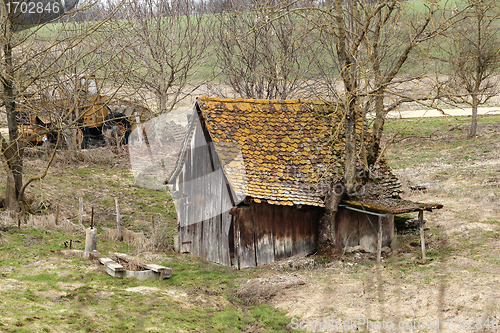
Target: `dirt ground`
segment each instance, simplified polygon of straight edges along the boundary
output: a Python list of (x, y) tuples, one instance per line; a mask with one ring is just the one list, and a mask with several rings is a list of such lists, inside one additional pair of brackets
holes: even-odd
[[(406, 190), (404, 197), (414, 201), (443, 203), (444, 209), (424, 213), (424, 218), (428, 219), (426, 234), (427, 249), (430, 260), (424, 263), (418, 257), (420, 253), (419, 235), (399, 236), (400, 249), (384, 259), (382, 265), (376, 266), (371, 254), (344, 254), (329, 261), (318, 257), (289, 259), (269, 266), (269, 270), (256, 279), (247, 280), (240, 289), (241, 296), (251, 302), (265, 301), (295, 318), (289, 325), (292, 330), (301, 324), (309, 331), (353, 331), (420, 332), (460, 332), (500, 332), (500, 146), (499, 125), (495, 125), (477, 140), (486, 145), (487, 149), (481, 145), (484, 155), (474, 160), (464, 160), (461, 148), (455, 148), (438, 152), (433, 162), (417, 164), (409, 168), (395, 170), (400, 176)], [(403, 158), (437, 145), (444, 137), (439, 135), (430, 139), (417, 138), (404, 143), (408, 150), (393, 148)], [(410, 191), (412, 185), (423, 185), (428, 188), (424, 191)], [(350, 327), (351, 319), (356, 325)]]

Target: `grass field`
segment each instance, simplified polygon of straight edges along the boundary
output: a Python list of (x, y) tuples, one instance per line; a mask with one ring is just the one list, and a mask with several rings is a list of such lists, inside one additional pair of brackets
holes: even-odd
[[(19, 229), (4, 216), (0, 236), (0, 289), (3, 293), (0, 297), (0, 332), (145, 332), (190, 332), (283, 331), (288, 320), (282, 313), (265, 304), (245, 305), (235, 295), (238, 279), (253, 276), (257, 271), (238, 271), (172, 252), (173, 234), (176, 230), (175, 213), (170, 196), (167, 192), (142, 189), (134, 186), (127, 156), (113, 154), (110, 150), (95, 150), (75, 155), (61, 153), (48, 177), (29, 191), (37, 207), (50, 207), (41, 211), (40, 218), (54, 219), (57, 205), (60, 209), (60, 227), (43, 225), (40, 229), (24, 225)], [(87, 260), (63, 256), (57, 252), (66, 248), (63, 243), (71, 238), (77, 249), (83, 249), (85, 234), (79, 227), (67, 228), (70, 223), (78, 223), (78, 197), (84, 197), (84, 225), (90, 224), (90, 209), (94, 206), (94, 216), (99, 235), (98, 250), (106, 255), (109, 251), (119, 251), (138, 255), (149, 260), (172, 268), (175, 273), (170, 279), (162, 281), (140, 282), (134, 279), (121, 280), (108, 276), (98, 264)], [(114, 241), (102, 238), (108, 228), (116, 226), (114, 197), (120, 198), (122, 225), (129, 230), (151, 238), (154, 231), (163, 235), (155, 246)], [(26, 169), (41, 169), (45, 156), (27, 157)], [(152, 218), (156, 221), (156, 231), (152, 227)], [(153, 248), (162, 248), (159, 253)]]
[[(26, 40), (31, 41), (36, 40), (35, 44), (39, 46), (57, 44), (56, 40), (69, 37), (73, 34), (82, 38), (87, 30), (92, 31), (103, 22), (95, 21), (90, 21), (83, 23), (50, 23), (36, 28), (32, 28), (21, 33), (21, 38), (36, 31), (35, 35)], [(400, 75), (416, 74), (422, 74), (422, 70), (429, 73), (433, 71), (443, 74), (447, 72), (447, 64), (428, 59), (430, 53), (435, 57), (443, 55), (442, 50), (433, 49), (431, 52), (426, 48), (410, 55), (406, 65), (401, 70)], [(403, 9), (399, 14), (397, 21), (404, 27), (400, 31), (406, 31), (406, 24), (415, 20), (418, 15), (427, 12), (431, 2), (442, 8), (457, 8), (464, 4), (464, 0), (445, 0), (437, 1), (420, 0), (416, 1), (401, 1)], [(195, 66), (197, 72), (191, 79), (191, 83), (202, 82), (208, 79), (213, 80), (217, 83), (222, 83), (227, 81), (224, 77), (224, 68), (218, 68), (216, 53), (217, 53), (217, 40), (206, 47), (207, 59), (199, 66)], [(390, 43), (391, 52), (386, 52), (387, 56), (382, 59), (382, 70), (390, 68), (395, 61), (398, 54), (395, 50), (405, 47), (404, 41), (407, 36), (395, 34), (383, 43)], [(106, 42), (95, 51), (92, 43), (84, 42), (90, 53), (81, 60), (79, 66), (81, 71), (97, 71), (107, 73), (103, 76), (109, 75), (106, 66), (98, 65), (99, 68), (90, 68), (88, 63), (97, 63), (94, 54), (100, 52), (100, 48), (106, 48)], [(220, 18), (213, 14), (206, 14), (206, 35), (203, 40), (213, 38), (208, 32), (217, 31), (218, 27), (214, 26)], [(303, 55), (297, 55), (301, 62), (299, 68), (309, 68), (312, 64), (306, 65), (305, 61), (311, 61), (311, 57), (307, 53)], [(294, 19), (297, 26), (306, 25), (304, 21), (304, 13), (300, 13)], [(317, 59), (326, 59), (331, 62), (330, 55), (326, 54), (322, 56), (317, 53)], [(298, 73), (308, 80), (307, 73)], [(282, 61), (276, 51), (277, 62)], [(222, 74), (214, 78), (214, 73), (222, 72)], [(178, 48), (172, 42), (169, 47)], [(243, 34), (243, 30), (233, 32)], [(92, 33), (97, 36), (100, 30)], [(335, 68), (331, 75), (337, 74)], [(436, 44), (444, 44), (441, 40)], [(93, 38), (94, 42), (100, 38)], [(167, 40), (161, 42), (168, 44)], [(170, 34), (166, 29), (165, 34)]]

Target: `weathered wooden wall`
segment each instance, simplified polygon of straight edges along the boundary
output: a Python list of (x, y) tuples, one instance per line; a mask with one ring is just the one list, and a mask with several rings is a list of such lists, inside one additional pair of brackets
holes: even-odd
[(230, 208), (232, 207), (232, 203), (221, 168), (220, 162), (212, 144), (207, 144), (208, 139), (199, 119), (195, 118), (194, 131), (185, 151), (184, 163), (174, 182), (174, 189), (179, 197), (177, 206), (179, 243), (181, 252), (188, 252), (227, 266), (231, 266), (230, 249), (230, 235), (232, 241)]
[[(340, 248), (351, 247), (359, 245), (363, 246), (364, 249), (370, 252), (375, 252), (377, 248), (377, 234), (374, 230), (378, 230), (378, 216), (372, 215), (368, 215), (373, 225), (371, 225), (366, 213), (362, 213), (350, 210), (340, 207), (336, 215), (336, 231), (337, 243)], [(394, 238), (394, 215), (389, 215), (391, 216), (383, 218), (383, 231), (382, 246), (391, 246), (391, 243)]]
[(240, 268), (251, 267), (271, 263), (295, 255), (309, 253), (317, 248), (318, 223), (322, 210), (321, 208), (307, 206), (300, 208), (252, 202), (249, 206), (240, 206), (234, 220), (235, 264)]

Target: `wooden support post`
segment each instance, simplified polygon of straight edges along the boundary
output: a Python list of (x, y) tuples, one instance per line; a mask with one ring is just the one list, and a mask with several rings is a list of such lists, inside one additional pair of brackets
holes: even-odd
[(425, 243), (424, 230), (423, 215), (423, 211), (421, 210), (420, 209), (418, 217), (420, 230), (420, 235), (422, 254), (422, 260), (426, 261), (426, 252)]
[(377, 244), (377, 263), (380, 263), (381, 261), (381, 255), (383, 231), (383, 220), (382, 216), (378, 216), (378, 225)]
[(123, 240), (121, 231), (120, 222), (120, 211), (119, 207), (118, 198), (115, 198), (116, 214), (117, 215), (116, 220), (117, 235), (118, 241), (122, 241)]
[(80, 197), (79, 200), (79, 224), (82, 225), (83, 225), (83, 197)]
[(92, 207), (91, 212), (91, 219), (90, 228), (87, 228), (86, 230), (85, 251), (86, 252), (91, 252), (96, 250), (96, 242), (97, 242), (96, 238), (97, 234), (96, 233), (96, 228), (94, 228), (94, 207)]
[(94, 207), (92, 207), (91, 210), (91, 220), (90, 229), (94, 229)]
[(97, 234), (96, 233), (96, 229), (92, 228), (87, 228), (86, 231), (85, 250), (85, 252), (91, 252), (95, 250), (96, 250), (96, 242), (97, 242), (96, 238)]
[(58, 220), (60, 212), (60, 207), (61, 206), (57, 205), (56, 209), (55, 222), (56, 227), (58, 224)]

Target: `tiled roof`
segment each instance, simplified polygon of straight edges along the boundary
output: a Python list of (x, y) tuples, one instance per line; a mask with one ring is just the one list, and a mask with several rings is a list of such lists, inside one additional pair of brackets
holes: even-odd
[[(328, 170), (337, 163), (341, 167), (339, 156), (335, 156), (329, 146), (330, 141), (329, 137), (330, 127), (324, 116), (327, 112), (327, 106), (321, 102), (302, 102), (298, 100), (282, 101), (200, 98), (198, 103), (217, 152), (223, 163), (226, 175), (237, 195), (248, 195), (258, 202), (265, 200), (270, 204), (323, 206), (322, 199), (328, 179), (320, 180), (328, 174)], [(342, 141), (335, 141), (338, 151), (344, 151)], [(234, 160), (234, 154), (240, 152), (242, 157)]]
[[(324, 206), (323, 199), (328, 185), (333, 179), (342, 174), (345, 151), (345, 142), (342, 135), (340, 114), (322, 102), (297, 100), (277, 101), (237, 99), (222, 99), (202, 97), (197, 102), (218, 155), (222, 162), (228, 180), (238, 196), (250, 196), (257, 202), (266, 201), (271, 204), (284, 205), (301, 205)], [(389, 185), (398, 180), (391, 171), (392, 176), (383, 175)], [(396, 189), (388, 185), (388, 196)]]

